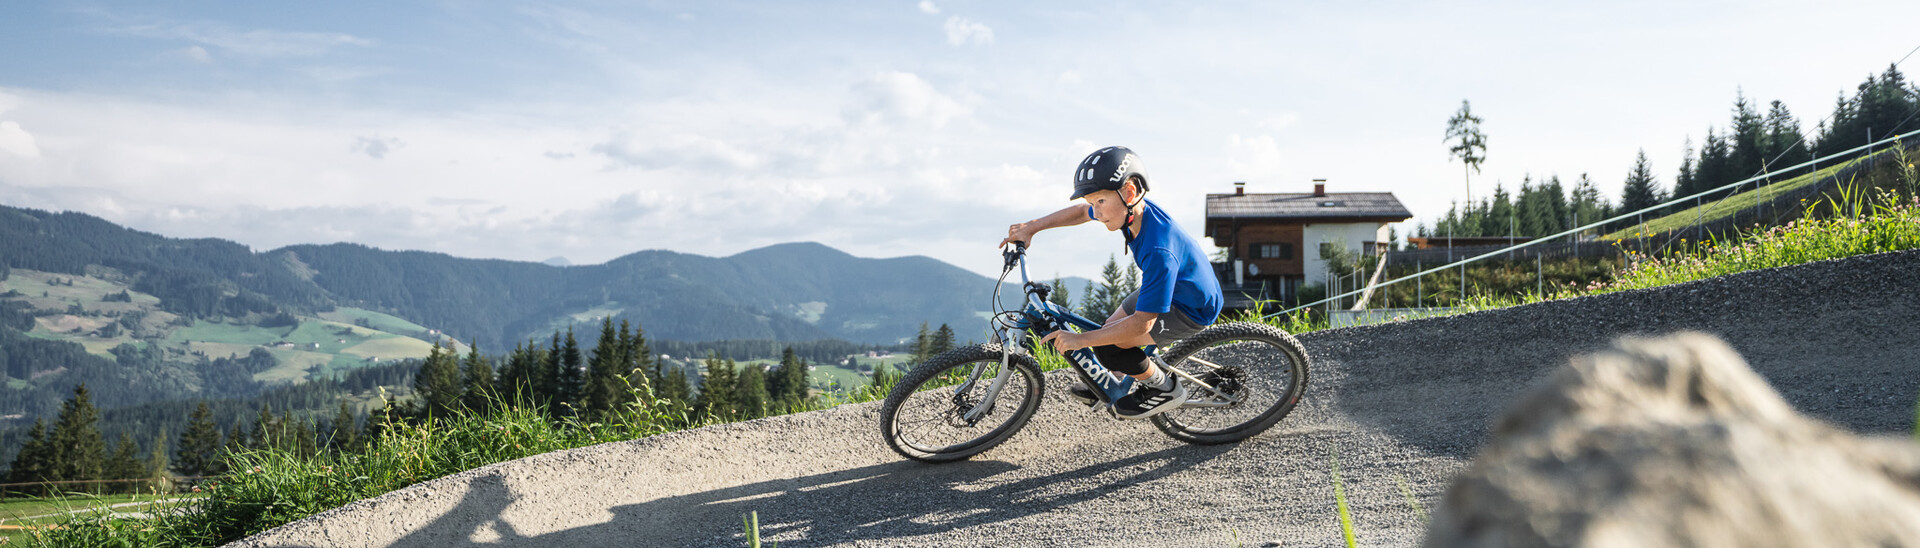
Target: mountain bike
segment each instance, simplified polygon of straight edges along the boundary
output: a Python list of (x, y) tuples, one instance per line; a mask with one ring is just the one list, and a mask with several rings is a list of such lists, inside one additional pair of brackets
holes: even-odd
[[(880, 410), (880, 432), (891, 449), (908, 458), (932, 463), (966, 459), (1004, 442), (1025, 425), (1039, 407), (1045, 383), (1039, 364), (1027, 345), (1058, 329), (1093, 330), (1102, 326), (1047, 299), (1052, 287), (1028, 278), (1024, 242), (1003, 250), (1004, 268), (994, 292), (994, 314), (990, 319), (993, 342), (957, 348), (931, 358), (904, 374), (887, 396)], [(1194, 444), (1221, 444), (1243, 440), (1276, 425), (1296, 406), (1307, 384), (1308, 359), (1301, 344), (1283, 330), (1265, 324), (1234, 322), (1209, 327), (1161, 351), (1161, 365), (1188, 387), (1188, 400), (1181, 407), (1150, 417), (1152, 424), (1165, 435)], [(1100, 400), (1091, 406), (1119, 420), (1111, 405), (1131, 390), (1134, 378), (1110, 372), (1088, 348), (1065, 353), (1070, 367)], [(999, 288), (1017, 267), (1026, 296), (1022, 310), (1002, 310)]]

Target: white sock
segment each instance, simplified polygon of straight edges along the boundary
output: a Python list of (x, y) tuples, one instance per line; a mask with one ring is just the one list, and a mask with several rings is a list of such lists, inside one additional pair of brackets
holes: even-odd
[(1168, 391), (1172, 389), (1172, 376), (1166, 373), (1164, 369), (1156, 366), (1152, 375), (1142, 382), (1144, 386), (1164, 391)]

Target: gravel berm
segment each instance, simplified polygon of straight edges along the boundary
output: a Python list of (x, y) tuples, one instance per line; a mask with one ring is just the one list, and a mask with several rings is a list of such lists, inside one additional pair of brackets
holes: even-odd
[(1361, 545), (1417, 545), (1439, 494), (1486, 440), (1491, 422), (1522, 391), (1576, 354), (1599, 349), (1621, 335), (1698, 330), (1724, 338), (1801, 413), (1865, 434), (1911, 433), (1920, 386), (1920, 252), (1895, 252), (1744, 273), (1697, 282), (1455, 316), (1311, 333), (1300, 337), (1313, 360), (1312, 381), (1300, 406), (1273, 430), (1239, 444), (1207, 447), (1176, 443), (1143, 422), (1119, 422), (1071, 404), (1063, 396), (1068, 375), (1052, 373), (1044, 406), (1023, 432), (971, 461), (937, 465), (905, 461), (887, 449), (877, 435), (878, 402), (710, 427), (530, 457), (476, 469), (354, 503), (236, 542), (230, 546), (743, 546), (742, 515), (757, 511), (764, 538), (784, 546), (1333, 546), (1342, 544), (1331, 473), (1335, 455)]

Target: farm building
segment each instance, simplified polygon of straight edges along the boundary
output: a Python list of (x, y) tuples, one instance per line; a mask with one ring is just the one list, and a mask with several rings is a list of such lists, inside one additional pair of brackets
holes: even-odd
[(1207, 194), (1204, 234), (1218, 247), (1228, 248), (1224, 262), (1214, 263), (1230, 308), (1246, 308), (1254, 299), (1293, 302), (1301, 285), (1325, 284), (1327, 267), (1319, 252), (1323, 247), (1338, 246), (1360, 254), (1384, 253), (1391, 244), (1388, 225), (1414, 217), (1390, 192), (1329, 193), (1323, 180), (1316, 180), (1312, 193), (1246, 193), (1244, 183), (1236, 183), (1233, 194)]

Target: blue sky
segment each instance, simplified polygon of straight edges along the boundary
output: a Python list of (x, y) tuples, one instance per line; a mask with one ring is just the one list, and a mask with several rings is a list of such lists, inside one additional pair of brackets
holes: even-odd
[[(1138, 150), (1156, 178), (1152, 197), (1197, 235), (1204, 195), (1248, 180), (1250, 192), (1302, 192), (1320, 177), (1335, 191), (1390, 191), (1429, 221), (1465, 194), (1460, 170), (1442, 143), (1445, 121), (1465, 98), (1484, 119), (1490, 157), (1472, 186), (1482, 196), (1498, 181), (1511, 190), (1526, 175), (1590, 176), (1614, 195), (1642, 147), (1669, 185), (1685, 139), (1725, 125), (1737, 90), (1759, 103), (1784, 100), (1810, 132), (1838, 95), (1920, 46), (1920, 40), (1880, 21), (1920, 21), (1920, 2), (1829, 2), (1396, 3), (931, 2), (693, 2), (422, 3), (92, 2), (9, 3), (0, 28), (0, 204), (89, 213), (166, 236), (230, 238), (262, 250), (289, 244), (345, 241), (474, 257), (595, 263), (645, 248), (723, 255), (784, 241), (817, 241), (866, 257), (929, 255), (987, 275), (998, 266), (992, 247), (1007, 225), (1063, 207), (1073, 164), (1095, 148), (1118, 143)], [(1121, 240), (1090, 225), (1039, 238), (1036, 270), (1092, 277)]]

